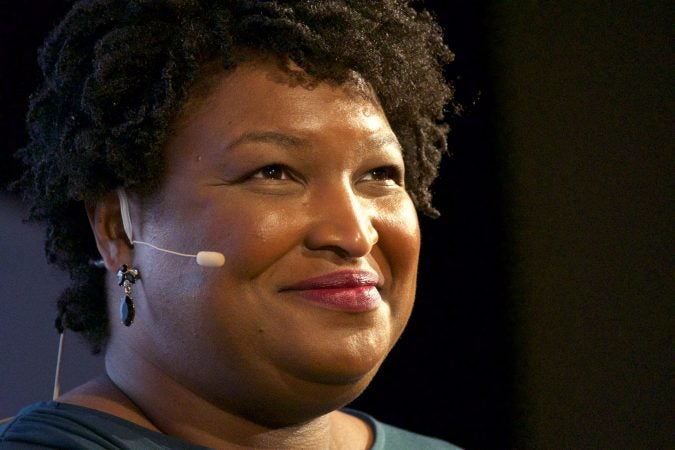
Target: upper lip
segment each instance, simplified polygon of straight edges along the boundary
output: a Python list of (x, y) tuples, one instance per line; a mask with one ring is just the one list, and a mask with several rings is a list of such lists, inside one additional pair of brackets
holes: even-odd
[(284, 287), (280, 291), (294, 290), (329, 289), (334, 288), (356, 288), (366, 286), (378, 286), (380, 280), (377, 273), (370, 271), (357, 270), (359, 271), (349, 270), (351, 271), (340, 271), (314, 277), (308, 278)]

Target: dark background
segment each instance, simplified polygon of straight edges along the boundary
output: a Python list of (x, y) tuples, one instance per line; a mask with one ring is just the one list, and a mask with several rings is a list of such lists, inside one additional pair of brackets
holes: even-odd
[[(533, 0), (477, 2), (440, 0), (425, 2), (436, 13), (457, 60), (447, 69), (465, 113), (452, 121), (452, 157), (446, 160), (434, 192), (443, 216), (437, 220), (422, 219), (423, 245), (417, 305), (408, 329), (367, 392), (353, 404), (384, 421), (443, 438), (470, 449), (537, 448), (667, 448), (673, 446), (673, 356), (675, 251), (673, 113), (673, 7), (669, 1), (599, 1), (546, 2)], [(41, 227), (22, 223), (26, 207), (12, 194), (1, 194), (0, 203), (1, 309), (0, 416), (12, 415), (23, 404), (50, 398), (57, 341), (52, 328), (54, 299), (68, 278), (44, 264)], [(25, 142), (23, 123), (27, 96), (36, 85), (35, 51), (46, 32), (64, 12), (64, 1), (0, 2), (0, 166), (3, 185), (19, 170), (7, 155)], [(101, 362), (68, 334), (63, 388), (74, 387), (101, 368)]]

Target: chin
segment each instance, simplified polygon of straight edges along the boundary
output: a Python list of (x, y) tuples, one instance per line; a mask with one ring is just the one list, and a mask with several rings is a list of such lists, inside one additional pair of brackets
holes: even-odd
[(316, 340), (309, 346), (299, 345), (283, 353), (283, 359), (280, 366), (287, 374), (300, 380), (321, 385), (337, 386), (367, 385), (374, 376), (391, 349), (390, 340), (388, 334), (374, 333), (354, 333), (348, 338), (343, 337), (324, 340)]
[(315, 364), (309, 364), (304, 367), (302, 372), (296, 372), (298, 376), (306, 380), (322, 384), (339, 386), (342, 385), (346, 386), (358, 384), (369, 383), (376, 373), (383, 361), (386, 355), (376, 356), (372, 355), (366, 359), (361, 355), (350, 355), (330, 355), (329, 361), (311, 361)]
[(304, 423), (344, 407), (360, 396), (370, 383), (378, 369), (379, 365), (369, 372), (359, 376), (349, 378), (347, 373), (332, 373), (324, 372), (314, 373), (311, 379), (300, 380), (296, 378), (286, 384), (286, 392), (269, 402), (261, 402), (257, 405), (270, 404), (271, 408), (262, 408), (258, 407), (253, 411), (249, 411), (256, 416), (252, 419), (257, 423), (273, 428), (290, 426)]

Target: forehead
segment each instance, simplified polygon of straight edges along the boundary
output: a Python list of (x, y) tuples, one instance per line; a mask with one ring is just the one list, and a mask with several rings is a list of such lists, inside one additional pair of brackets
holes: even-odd
[[(263, 106), (262, 111), (268, 111), (271, 104), (284, 105), (283, 100), (307, 100), (310, 93), (318, 88), (323, 94), (323, 101), (333, 100), (352, 105), (360, 104), (384, 116), (383, 112), (376, 94), (370, 85), (361, 75), (354, 71), (347, 71), (345, 80), (339, 83), (332, 80), (318, 81), (290, 60), (282, 61), (276, 58), (247, 54), (235, 68), (227, 71), (217, 62), (206, 64), (190, 90), (187, 98), (174, 124), (175, 130), (206, 109), (213, 108), (225, 99), (233, 107), (242, 107), (245, 102), (250, 110)], [(262, 95), (266, 97), (263, 105), (255, 101)]]
[(348, 82), (340, 84), (310, 79), (298, 66), (289, 66), (287, 71), (274, 62), (263, 60), (254, 60), (241, 63), (232, 71), (215, 73), (208, 79), (208, 92), (203, 85), (189, 100), (174, 128), (173, 137), (186, 134), (202, 141), (210, 136), (225, 144), (242, 134), (253, 132), (276, 132), (290, 134), (300, 138), (315, 139), (332, 135), (346, 138), (350, 132), (359, 131), (354, 138), (365, 139), (381, 135), (390, 140), (396, 140), (382, 109), (368, 84), (359, 76), (353, 74)]
[(402, 148), (381, 107), (363, 89), (366, 84), (357, 82), (340, 84), (327, 82), (298, 83), (296, 77), (289, 77), (277, 64), (254, 61), (240, 64), (230, 72), (220, 72), (214, 76), (208, 93), (183, 111), (180, 121), (174, 126), (164, 146), (162, 183), (179, 180), (186, 183), (194, 183), (199, 177), (218, 172), (224, 164), (230, 165), (256, 161), (269, 164), (292, 158), (296, 163), (324, 165), (324, 170), (349, 170), (358, 168), (360, 164), (394, 164), (404, 169), (405, 164)]

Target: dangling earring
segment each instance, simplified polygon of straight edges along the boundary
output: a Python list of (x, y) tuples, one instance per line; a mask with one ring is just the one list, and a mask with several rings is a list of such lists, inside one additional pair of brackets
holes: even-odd
[(121, 322), (127, 327), (131, 325), (134, 319), (135, 311), (132, 294), (132, 289), (131, 285), (135, 283), (140, 277), (139, 270), (131, 268), (123, 264), (117, 272), (117, 277), (118, 285), (123, 286), (125, 295), (121, 300), (120, 309), (120, 314)]

